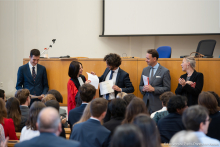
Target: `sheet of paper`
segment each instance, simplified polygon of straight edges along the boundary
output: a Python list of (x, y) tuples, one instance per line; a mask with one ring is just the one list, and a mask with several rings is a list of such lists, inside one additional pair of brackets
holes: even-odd
[(149, 85), (149, 77), (148, 77), (144, 75), (143, 76), (142, 74), (143, 78), (144, 85)]
[(113, 84), (113, 80), (110, 80), (102, 82), (100, 84), (100, 94), (102, 95), (114, 92), (113, 88), (112, 90)]
[(98, 89), (99, 81), (99, 79), (97, 75), (93, 75), (87, 72), (88, 76), (88, 80), (89, 80), (92, 82), (89, 84), (93, 85), (96, 89)]

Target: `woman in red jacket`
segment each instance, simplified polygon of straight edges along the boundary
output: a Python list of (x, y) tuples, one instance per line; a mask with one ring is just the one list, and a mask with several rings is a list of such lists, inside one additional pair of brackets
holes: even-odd
[(69, 70), (68, 74), (70, 78), (67, 84), (68, 100), (67, 98), (68, 108), (68, 113), (69, 115), (69, 111), (75, 108), (76, 107), (76, 103), (75, 98), (78, 92), (79, 87), (85, 83), (90, 83), (89, 79), (87, 82), (85, 76), (82, 75), (83, 69), (83, 68), (81, 63), (76, 61), (73, 61), (70, 63)]
[(16, 135), (14, 124), (12, 119), (10, 117), (8, 120), (7, 115), (7, 111), (5, 106), (5, 102), (3, 101), (4, 100), (0, 98), (0, 122), (2, 125), (4, 129), (5, 135), (5, 137), (9, 136), (9, 140), (18, 140), (18, 139)]

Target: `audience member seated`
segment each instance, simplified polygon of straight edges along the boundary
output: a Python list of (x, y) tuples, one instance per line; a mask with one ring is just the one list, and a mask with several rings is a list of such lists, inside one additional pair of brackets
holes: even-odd
[(145, 114), (140, 114), (138, 115), (134, 118), (133, 123), (134, 124), (139, 127), (143, 135), (145, 144), (145, 147), (161, 147), (160, 135), (155, 123), (154, 120), (151, 119), (150, 116), (149, 116)]
[(43, 97), (42, 101), (44, 104), (48, 101), (51, 100), (55, 100), (57, 99), (53, 96), (55, 95), (50, 94), (46, 94), (44, 98)]
[(27, 89), (19, 89), (21, 90), (17, 90), (15, 94), (15, 97), (18, 98), (19, 102), (20, 102), (20, 106), (21, 116), (25, 118), (26, 120), (28, 119), (29, 111), (30, 99), (31, 99), (29, 90)]
[[(60, 107), (59, 102), (58, 102), (55, 100), (50, 100), (45, 103), (45, 104), (47, 107), (51, 107), (55, 108), (58, 112), (59, 114), (59, 109)], [(64, 125), (66, 121), (65, 119), (65, 122), (62, 122), (62, 118), (61, 120), (62, 124), (61, 122), (62, 126), (60, 127), (62, 127), (62, 131), (59, 136), (62, 137), (66, 139), (66, 135), (64, 127), (63, 123)]]
[(181, 131), (177, 133), (171, 138), (170, 143), (172, 147), (201, 147), (201, 143), (196, 135), (193, 131), (188, 131), (182, 130), (184, 131)]
[(5, 91), (1, 89), (0, 90), (0, 98), (2, 98), (5, 102), (6, 97), (5, 99)]
[(209, 116), (212, 120), (209, 125), (207, 136), (220, 140), (220, 124), (219, 126), (220, 122), (220, 107), (218, 107), (218, 104), (216, 99), (214, 95), (209, 92), (203, 92), (201, 93), (200, 93), (198, 101), (199, 105), (201, 105), (207, 108), (209, 112)]
[(4, 130), (3, 126), (0, 124), (0, 146), (1, 144), (1, 143), (5, 141), (5, 137)]
[(185, 110), (183, 114), (182, 119), (183, 123), (187, 130), (190, 130), (195, 131), (196, 136), (199, 138), (200, 142), (206, 146), (210, 147), (215, 144), (219, 147), (220, 146), (220, 142), (216, 139), (207, 136), (204, 134), (207, 134), (209, 125), (211, 120), (211, 119), (208, 114), (209, 113), (207, 109), (205, 107), (198, 105), (194, 106), (192, 106)]
[(7, 115), (7, 117), (12, 119), (14, 123), (16, 133), (17, 132), (21, 132), (21, 130), (25, 125), (26, 120), (27, 122), (27, 118), (25, 118), (25, 117), (21, 115), (20, 106), (19, 100), (16, 98), (12, 97), (8, 99), (6, 103)]
[(123, 124), (131, 123), (134, 117), (139, 114), (142, 113), (148, 114), (146, 106), (143, 100), (139, 98), (135, 97), (136, 98), (133, 98), (129, 104), (126, 109), (125, 119), (122, 121), (122, 125)]
[(167, 110), (167, 104), (169, 100), (172, 96), (175, 96), (172, 92), (168, 91), (169, 92), (165, 92), (159, 97), (162, 102), (163, 109), (162, 107), (162, 109), (155, 112), (151, 114), (151, 118), (153, 118), (155, 120), (156, 124), (157, 124), (160, 119), (168, 115), (169, 114)]
[(218, 105), (219, 108), (220, 106), (220, 96), (219, 98), (218, 94), (213, 91), (207, 91), (214, 95), (217, 101)]
[(114, 134), (113, 135), (111, 142), (111, 147), (145, 147), (143, 136), (139, 128), (136, 126), (132, 124), (123, 124), (125, 125), (118, 126), (116, 129)]
[(9, 139), (12, 140), (18, 140), (17, 136), (16, 135), (14, 124), (13, 120), (11, 118), (7, 118), (7, 111), (6, 109), (4, 100), (0, 98), (0, 124), (3, 126), (4, 130), (5, 137), (9, 136)]
[(61, 146), (68, 147), (79, 147), (80, 145), (78, 142), (74, 141), (67, 140), (60, 137), (58, 137), (62, 129), (61, 130), (61, 126), (59, 114), (54, 108), (50, 107), (46, 108), (44, 108), (39, 114), (38, 118), (37, 119), (37, 123), (36, 125), (40, 133), (40, 136), (38, 136), (29, 140), (21, 142), (15, 145), (15, 147), (63, 147)]
[(119, 92), (116, 96), (116, 98), (120, 98), (123, 99), (125, 95), (126, 97), (127, 93), (123, 92)]
[(107, 122), (103, 124), (107, 129), (111, 131), (111, 136), (112, 136), (116, 127), (120, 125), (124, 118), (126, 109), (126, 104), (125, 100), (118, 98), (117, 99), (113, 99), (110, 104), (109, 107), (109, 108), (111, 112), (111, 119)]
[(100, 121), (105, 117), (107, 109), (108, 103), (108, 101), (102, 98), (96, 98), (91, 101), (90, 109), (91, 111), (91, 115), (92, 115), (90, 119), (82, 123), (76, 124), (74, 126), (71, 134), (70, 139), (75, 140), (80, 142), (82, 147), (108, 147), (110, 143), (110, 134), (111, 132), (103, 126), (101, 125)]
[(182, 115), (183, 111), (187, 108), (187, 102), (186, 97), (185, 97), (178, 95), (176, 96), (171, 97), (168, 103), (167, 107), (169, 114), (163, 118), (159, 120), (158, 124), (158, 128), (160, 132), (161, 140), (162, 143), (169, 143), (170, 140), (174, 134), (182, 130), (185, 130), (185, 128), (182, 122)]
[[(84, 122), (88, 120), (91, 116), (90, 108), (91, 102), (87, 104), (86, 108), (85, 108), (81, 117), (79, 121), (72, 125), (74, 126), (76, 124)], [(101, 123), (102, 125), (102, 120)]]
[(134, 94), (128, 94), (124, 96), (123, 98), (125, 101), (127, 106), (131, 101), (132, 99), (136, 97)]
[(26, 123), (26, 126), (22, 129), (20, 138), (20, 142), (27, 140), (29, 140), (35, 137), (40, 135), (40, 133), (37, 129), (37, 128), (36, 124), (38, 115), (41, 110), (46, 107), (45, 104), (39, 101), (35, 101), (31, 106), (30, 108), (29, 115), (28, 119)]
[(85, 108), (90, 101), (95, 97), (96, 91), (96, 90), (94, 86), (90, 84), (83, 84), (80, 88), (79, 86), (79, 91), (80, 97), (82, 101), (82, 102), (81, 106), (75, 108), (69, 111), (68, 122), (70, 125), (71, 130), (74, 123), (75, 124), (81, 117)]

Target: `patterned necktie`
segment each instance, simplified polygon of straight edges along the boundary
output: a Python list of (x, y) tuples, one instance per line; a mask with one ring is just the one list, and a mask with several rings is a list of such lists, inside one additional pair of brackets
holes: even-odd
[[(111, 72), (109, 80), (111, 80), (113, 76), (114, 71), (111, 70)], [(109, 100), (109, 94), (106, 94), (106, 99)]]
[(36, 74), (35, 71), (35, 67), (32, 67), (32, 77), (35, 83)]
[(150, 78), (151, 80), (153, 78), (154, 72), (154, 68), (152, 67)]

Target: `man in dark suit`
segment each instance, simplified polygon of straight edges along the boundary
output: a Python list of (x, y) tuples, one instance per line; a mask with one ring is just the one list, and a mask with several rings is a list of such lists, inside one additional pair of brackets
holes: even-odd
[(41, 111), (39, 114), (36, 126), (40, 132), (40, 136), (34, 138), (26, 141), (21, 142), (15, 145), (15, 147), (59, 147), (63, 146), (68, 147), (79, 147), (80, 145), (80, 143), (76, 141), (72, 141), (64, 139), (60, 137), (58, 137), (61, 131), (62, 131), (61, 127), (60, 118), (57, 110), (51, 107), (47, 107), (42, 110)]
[(79, 89), (80, 99), (81, 97), (82, 103), (80, 106), (73, 109), (69, 112), (68, 121), (69, 125), (70, 123), (70, 127), (72, 130), (72, 125), (76, 123), (81, 117), (85, 108), (90, 101), (95, 97), (96, 91), (95, 87), (93, 85), (89, 84), (83, 84)]
[(185, 128), (182, 121), (182, 116), (183, 112), (187, 107), (187, 102), (186, 98), (178, 95), (176, 96), (171, 97), (168, 103), (167, 107), (169, 114), (163, 118), (159, 120), (158, 125), (159, 133), (160, 131), (161, 141), (163, 143), (169, 143), (170, 141), (170, 140), (174, 134), (182, 130), (185, 130)]
[(96, 98), (91, 101), (90, 109), (91, 113), (91, 117), (87, 121), (74, 125), (70, 138), (70, 139), (78, 141), (81, 143), (81, 146), (86, 147), (108, 147), (110, 143), (110, 134), (111, 132), (103, 126), (102, 126), (100, 122), (105, 116), (107, 108), (108, 103), (107, 100), (106, 100), (102, 98)]
[[(40, 56), (40, 51), (37, 49), (32, 49), (30, 52), (30, 57), (29, 55), (30, 60), (29, 63), (19, 67), (17, 75), (17, 81), (16, 88), (17, 90), (25, 88), (29, 90), (31, 95), (40, 96), (42, 96), (43, 97), (47, 92), (49, 88), (48, 85), (46, 69), (44, 66), (38, 64)], [(31, 103), (30, 105), (35, 101), (41, 101), (37, 99), (31, 99)]]
[[(159, 56), (158, 52), (154, 49), (151, 49), (147, 51), (146, 57), (146, 61), (148, 65), (148, 67), (144, 68), (142, 73), (140, 82), (139, 89), (143, 96), (143, 99), (146, 104), (148, 107), (149, 112), (152, 113), (162, 108), (162, 104), (159, 98), (160, 95), (167, 91), (170, 91), (171, 83), (171, 79), (170, 74), (168, 69), (160, 65), (157, 61), (159, 57)], [(143, 75), (148, 77), (149, 78), (149, 82), (148, 85), (143, 83), (145, 82), (143, 80)]]

